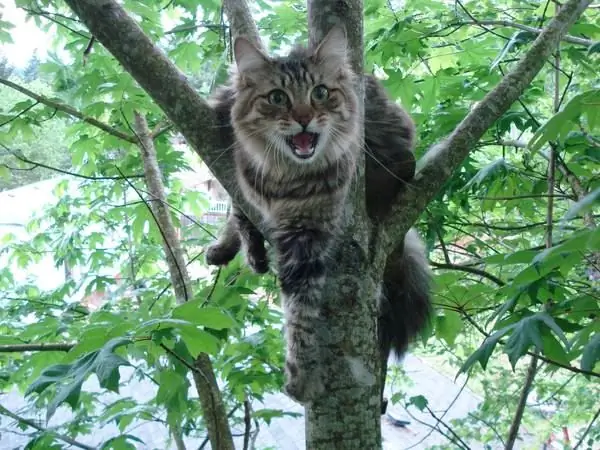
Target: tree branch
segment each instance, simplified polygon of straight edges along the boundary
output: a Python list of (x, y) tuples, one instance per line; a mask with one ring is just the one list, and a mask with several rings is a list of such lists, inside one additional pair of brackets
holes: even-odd
[(512, 450), (516, 441), (526, 405), (527, 400), (537, 372), (538, 356), (536, 352), (531, 358), (525, 378), (513, 420), (512, 420), (504, 450)]
[[(156, 150), (145, 118), (135, 111), (135, 133), (139, 141), (148, 192), (159, 201), (150, 203), (149, 207), (163, 238), (163, 245), (170, 276), (177, 302), (181, 304), (192, 298), (190, 277), (186, 268), (184, 254), (168, 209), (162, 175), (158, 164)], [(233, 440), (226, 415), (223, 401), (217, 384), (212, 365), (208, 355), (200, 352), (191, 368), (199, 396), (212, 448), (216, 450), (234, 450)], [(162, 348), (177, 356), (163, 344)]]
[(502, 81), (479, 102), (447, 138), (430, 149), (418, 163), (418, 170), (414, 180), (397, 198), (394, 204), (392, 213), (385, 223), (386, 241), (383, 245), (389, 249), (397, 236), (403, 235), (418, 218), (428, 204), (450, 178), (482, 136), (510, 107), (521, 95), (539, 72), (567, 30), (583, 12), (592, 0), (568, 0), (559, 12), (538, 36), (527, 53), (522, 58), (512, 71), (505, 76)]
[[(256, 225), (260, 225), (259, 215), (244, 199), (239, 190), (235, 181), (233, 156), (230, 144), (223, 139), (217, 127), (215, 114), (206, 101), (199, 96), (186, 77), (144, 33), (140, 27), (115, 0), (65, 0), (69, 6), (89, 29), (99, 43), (103, 45), (133, 77), (165, 113), (170, 121), (175, 125), (229, 194), (251, 219)], [(248, 27), (240, 18), (247, 19), (247, 6), (241, 6), (242, 0), (237, 0), (225, 5), (230, 8), (232, 16), (240, 20), (239, 25)]]
[(499, 278), (483, 270), (473, 267), (460, 265), (449, 263), (438, 263), (433, 261), (429, 261), (429, 263), (432, 267), (441, 269), (454, 270), (461, 271), (477, 275), (484, 277), (492, 281), (499, 286), (504, 286), (505, 282)]
[(259, 36), (258, 30), (254, 21), (249, 7), (247, 2), (243, 0), (223, 0), (223, 8), (230, 24), (230, 30), (233, 38), (240, 36), (245, 36), (261, 47), (263, 46)]
[[(597, 378), (600, 378), (600, 373), (586, 370), (567, 364), (556, 361), (541, 355), (538, 355), (538, 359), (548, 364), (556, 366), (574, 373), (580, 374)], [(464, 318), (478, 331), (487, 338), (491, 336), (489, 333), (485, 331), (473, 317), (466, 312), (464, 308), (458, 307), (457, 311), (461, 313)], [(528, 356), (536, 356), (535, 352), (527, 351)], [(498, 340), (498, 344), (503, 345), (506, 343), (503, 339)]]
[(71, 350), (76, 344), (68, 343), (41, 343), (39, 344), (12, 344), (0, 345), (0, 353), (15, 353), (35, 351), (58, 351), (67, 352)]
[(50, 170), (77, 178), (96, 181), (112, 181), (139, 178), (143, 178), (143, 175), (139, 174), (135, 174), (127, 175), (123, 174), (118, 176), (90, 176), (77, 173), (62, 169), (42, 163), (34, 161), (19, 153), (0, 143), (0, 146), (12, 156), (21, 161), (27, 164), (31, 164), (33, 166), (29, 168), (19, 168), (11, 167), (5, 164), (1, 164), (11, 170), (32, 170), (38, 168), (42, 168)]
[(597, 419), (600, 417), (600, 409), (598, 409), (581, 436), (576, 444), (573, 448), (573, 450), (577, 450), (582, 444), (585, 438), (589, 433), (591, 431), (592, 427)]
[[(479, 20), (477, 19), (472, 21), (465, 21), (460, 23), (461, 26), (462, 24), (469, 25), (480, 25), (508, 27), (530, 32), (536, 34), (541, 34), (543, 30), (539, 28), (533, 27), (515, 22), (504, 20)], [(596, 43), (592, 40), (569, 35), (563, 35), (562, 41), (578, 45), (582, 45), (588, 47)]]
[(0, 405), (0, 414), (4, 415), (13, 419), (20, 423), (28, 426), (44, 433), (47, 433), (64, 442), (73, 446), (86, 450), (95, 450), (95, 447), (89, 446), (85, 444), (75, 440), (65, 435), (56, 432), (50, 429), (42, 427), (32, 420), (24, 418), (16, 414), (4, 407), (5, 406)]
[(35, 93), (26, 88), (4, 78), (0, 78), (0, 83), (13, 89), (37, 101), (38, 102), (74, 117), (94, 126), (111, 135), (131, 143), (137, 143), (135, 137), (122, 132), (94, 118), (87, 116), (74, 108), (61, 102), (56, 101)]

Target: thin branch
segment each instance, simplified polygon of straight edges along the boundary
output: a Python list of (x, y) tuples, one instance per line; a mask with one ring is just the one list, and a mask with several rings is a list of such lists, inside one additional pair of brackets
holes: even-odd
[(505, 448), (505, 450), (512, 450), (516, 441), (528, 397), (537, 371), (538, 355), (534, 354), (531, 359), (525, 378), (525, 381), (520, 396), (512, 423), (509, 432)]
[(14, 116), (2, 123), (0, 123), (0, 128), (10, 123), (29, 111), (40, 103), (41, 102), (37, 101), (36, 102), (24, 109)]
[[(148, 192), (159, 202), (152, 202), (149, 209), (154, 218), (163, 238), (163, 242), (169, 273), (177, 302), (181, 304), (192, 298), (190, 277), (186, 267), (183, 251), (166, 204), (165, 190), (156, 152), (145, 117), (135, 111), (135, 128), (134, 132), (139, 142)], [(193, 366), (189, 364), (166, 346), (160, 346), (176, 357), (191, 370), (199, 396), (212, 448), (216, 450), (234, 450), (233, 440), (226, 416), (223, 400), (217, 383), (212, 364), (207, 354), (201, 353), (196, 357)], [(138, 193), (141, 199), (145, 201), (142, 196)], [(133, 183), (126, 181), (133, 187)]]
[(249, 450), (250, 439), (251, 427), (251, 407), (250, 402), (247, 397), (244, 401), (244, 422), (245, 426), (244, 435), (243, 446), (243, 450)]
[(502, 116), (526, 89), (545, 64), (546, 60), (556, 48), (561, 38), (591, 2), (591, 0), (569, 0), (538, 36), (528, 51), (510, 73), (503, 77), (502, 81), (479, 102), (447, 138), (430, 149), (418, 163), (418, 170), (413, 182), (396, 199), (392, 213), (383, 225), (387, 235), (382, 244), (387, 248), (393, 248), (392, 243), (396, 236), (404, 235), (416, 220), (429, 202), (435, 197), (479, 140), (498, 118)]
[(223, 0), (223, 9), (229, 21), (233, 39), (238, 36), (244, 36), (252, 41), (262, 47), (262, 43), (259, 36), (258, 30), (254, 21), (247, 1), (233, 0)]
[(459, 265), (450, 263), (438, 263), (430, 260), (429, 264), (434, 267), (439, 269), (454, 270), (461, 271), (481, 276), (486, 278), (493, 282), (499, 286), (504, 286), (506, 283), (499, 278), (483, 270), (475, 268), (475, 267)]
[(71, 350), (76, 344), (70, 343), (41, 343), (39, 344), (12, 344), (0, 345), (0, 353), (15, 353), (35, 351), (58, 351), (67, 352)]
[(32, 170), (36, 168), (42, 168), (78, 178), (95, 181), (109, 181), (124, 180), (144, 177), (144, 175), (138, 174), (134, 174), (128, 175), (122, 174), (118, 176), (90, 176), (77, 173), (62, 169), (42, 163), (31, 160), (22, 154), (15, 151), (0, 143), (0, 146), (10, 154), (10, 155), (23, 162), (32, 165), (32, 167), (24, 169), (10, 167), (5, 164), (2, 164), (12, 170)]
[(586, 428), (584, 432), (580, 438), (579, 439), (577, 443), (573, 448), (573, 450), (577, 450), (582, 444), (585, 438), (589, 433), (596, 420), (600, 417), (600, 409), (598, 409)]
[(442, 420), (442, 417), (437, 417), (437, 415), (433, 412), (429, 406), (426, 406), (427, 411), (429, 412), (432, 417), (436, 420), (436, 423), (442, 424), (448, 431), (454, 439), (453, 442), (458, 443), (465, 449), (470, 449), (470, 446), (464, 442), (456, 432), (448, 425)]
[[(438, 421), (436, 423), (436, 427), (446, 415), (456, 402), (461, 395), (469, 380), (470, 376), (471, 375), (467, 375), (461, 387), (453, 399), (448, 405), (445, 409)], [(405, 450), (410, 450), (413, 448), (417, 447), (429, 437), (435, 429), (434, 427), (429, 427), (431, 428), (427, 434), (422, 437), (419, 441), (404, 449)]]
[(184, 303), (191, 299), (190, 288), (190, 279), (186, 267), (183, 253), (168, 207), (161, 172), (158, 164), (156, 151), (145, 118), (136, 111), (135, 116), (135, 133), (139, 140), (146, 182), (148, 190), (152, 197), (159, 201), (150, 203), (149, 208), (162, 235), (166, 258), (172, 283), (178, 303)]
[[(469, 21), (464, 21), (459, 24), (472, 25), (497, 26), (514, 28), (530, 32), (534, 34), (541, 34), (543, 30), (539, 28), (533, 27), (515, 22), (504, 20), (482, 20), (476, 19)], [(582, 45), (588, 47), (594, 44), (595, 42), (591, 40), (569, 35), (563, 35), (562, 41), (578, 45)]]
[(96, 119), (84, 114), (72, 107), (61, 102), (56, 101), (35, 93), (24, 87), (18, 84), (3, 78), (0, 78), (0, 83), (13, 89), (43, 104), (81, 120), (111, 135), (128, 142), (133, 143), (137, 143), (135, 137), (122, 132)]
[[(593, 377), (600, 378), (600, 373), (586, 370), (557, 361), (551, 359), (541, 355), (538, 355), (538, 359), (546, 363), (569, 371), (575, 373)], [(467, 313), (464, 308), (457, 308), (457, 311), (461, 313), (464, 318), (478, 331), (487, 338), (491, 335), (483, 329), (476, 320)], [(527, 351), (528, 356), (535, 356), (535, 352)], [(497, 344), (504, 345), (505, 341), (500, 339)]]
[(45, 428), (39, 425), (35, 421), (28, 419), (24, 418), (15, 413), (0, 405), (0, 414), (4, 415), (13, 419), (20, 423), (28, 426), (35, 429), (40, 432), (47, 433), (64, 442), (70, 445), (86, 450), (95, 450), (95, 447), (90, 446), (75, 440), (65, 435), (58, 433), (51, 429)]
[[(65, 0), (69, 6), (86, 25), (99, 43), (104, 46), (133, 77), (165, 113), (170, 122), (175, 125), (229, 194), (255, 224), (260, 225), (260, 217), (256, 210), (245, 201), (232, 175), (235, 171), (234, 166), (231, 137), (218, 128), (215, 113), (204, 99), (200, 97), (187, 78), (145, 34), (140, 27), (115, 0), (104, 0), (100, 2), (93, 0)], [(247, 10), (242, 1), (232, 2), (230, 6), (232, 11), (240, 11)], [(251, 26), (240, 21), (239, 26)]]

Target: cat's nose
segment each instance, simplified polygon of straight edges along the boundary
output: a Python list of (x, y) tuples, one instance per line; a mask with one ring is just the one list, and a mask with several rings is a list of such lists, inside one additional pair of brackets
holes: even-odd
[(297, 121), (301, 125), (304, 127), (308, 126), (308, 125), (314, 116), (312, 109), (309, 105), (298, 105), (292, 109), (292, 115), (293, 119)]

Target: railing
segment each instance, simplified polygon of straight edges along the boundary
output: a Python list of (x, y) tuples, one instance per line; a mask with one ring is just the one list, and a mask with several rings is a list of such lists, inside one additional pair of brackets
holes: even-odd
[(209, 208), (207, 212), (209, 214), (227, 214), (227, 212), (229, 207), (229, 203), (225, 201), (211, 201)]

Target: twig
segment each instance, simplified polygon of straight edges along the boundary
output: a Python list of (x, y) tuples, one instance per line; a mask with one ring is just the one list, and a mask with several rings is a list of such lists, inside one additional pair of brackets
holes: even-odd
[(495, 283), (499, 286), (504, 286), (506, 283), (499, 278), (483, 270), (472, 267), (455, 264), (446, 264), (430, 261), (429, 264), (435, 268), (461, 271), (481, 276), (487, 278)]
[(243, 450), (249, 450), (250, 437), (251, 427), (251, 407), (250, 402), (247, 395), (244, 401), (244, 422), (245, 426), (244, 435), (243, 446)]
[[(476, 19), (469, 21), (464, 21), (456, 25), (472, 25), (497, 26), (514, 28), (533, 33), (534, 34), (540, 34), (543, 30), (539, 28), (533, 27), (515, 22), (504, 20), (482, 20)], [(574, 44), (581, 45), (588, 47), (594, 44), (594, 41), (566, 34), (562, 38), (563, 41)]]
[(461, 446), (465, 449), (470, 449), (470, 446), (464, 442), (453, 429), (441, 419), (443, 418), (441, 417), (438, 418), (436, 414), (428, 407), (430, 406), (426, 406), (427, 411), (429, 412), (432, 417), (436, 420), (436, 423), (439, 423), (443, 425), (453, 437), (455, 441), (456, 442), (460, 443)]
[(145, 175), (137, 174), (126, 175), (121, 173), (121, 176), (90, 176), (77, 173), (62, 169), (42, 163), (31, 160), (22, 154), (18, 153), (1, 143), (0, 146), (6, 150), (10, 155), (25, 163), (33, 165), (33, 167), (26, 169), (10, 168), (14, 170), (32, 170), (36, 168), (42, 168), (78, 178), (94, 181), (115, 181), (139, 178), (143, 178)]
[[(168, 209), (165, 205), (166, 201), (164, 186), (156, 152), (145, 117), (135, 111), (135, 133), (141, 153), (148, 192), (159, 201), (148, 206), (161, 234), (171, 281), (177, 302), (181, 304), (192, 298), (190, 277), (186, 267), (184, 255)], [(207, 354), (201, 353), (197, 356), (192, 366), (167, 347), (161, 343), (161, 347), (177, 358), (191, 370), (194, 378), (212, 447), (219, 450), (234, 450), (231, 432), (226, 418), (222, 397), (217, 384), (212, 363)], [(141, 200), (145, 202), (143, 196), (136, 190)], [(134, 189), (133, 183), (127, 180), (130, 186)]]
[(24, 109), (14, 116), (2, 123), (0, 123), (0, 128), (8, 124), (17, 119), (24, 114), (36, 106), (41, 102), (37, 101), (36, 102)]
[[(467, 375), (460, 389), (448, 406), (445, 409), (440, 418), (436, 423), (436, 426), (442, 420), (458, 399), (462, 393), (468, 382), (470, 377), (471, 376)], [(436, 429), (433, 427), (429, 427), (431, 428), (427, 434), (417, 442), (410, 446), (403, 450), (409, 450), (418, 446), (428, 438), (432, 433)]]
[(538, 36), (528, 51), (498, 85), (488, 93), (482, 101), (477, 104), (451, 134), (448, 138), (432, 147), (418, 163), (418, 170), (410, 189), (404, 189), (395, 200), (390, 216), (384, 222), (383, 245), (391, 251), (394, 238), (407, 232), (430, 201), (438, 192), (483, 135), (503, 113), (507, 111), (526, 89), (545, 64), (546, 60), (557, 47), (560, 40), (570, 26), (583, 12), (592, 0), (569, 0)]
[(76, 344), (70, 343), (41, 343), (39, 344), (12, 344), (0, 345), (0, 353), (14, 353), (34, 351), (58, 351), (67, 352), (71, 350)]
[(64, 442), (70, 445), (86, 450), (95, 450), (95, 447), (90, 446), (75, 440), (65, 435), (59, 433), (51, 429), (45, 428), (39, 425), (32, 420), (24, 418), (16, 414), (4, 407), (5, 406), (0, 405), (0, 413), (17, 421), (20, 423), (28, 426), (44, 433), (47, 433)]
[(111, 135), (128, 142), (133, 143), (138, 143), (135, 137), (124, 133), (94, 118), (87, 116), (74, 108), (63, 103), (55, 101), (33, 92), (26, 88), (6, 79), (0, 78), (0, 83), (13, 89), (43, 104), (65, 113), (71, 116), (79, 119)]
[(573, 448), (573, 450), (577, 450), (582, 444), (585, 438), (590, 431), (592, 427), (595, 422), (600, 416), (600, 409), (598, 409), (586, 428), (584, 432), (580, 438), (579, 439), (577, 443)]
[[(538, 355), (538, 359), (548, 364), (562, 368), (571, 372), (593, 377), (600, 378), (600, 373), (586, 370), (557, 361), (551, 359), (541, 355)], [(458, 308), (457, 311), (461, 313), (466, 320), (478, 331), (485, 337), (490, 337), (490, 334), (485, 331), (477, 322), (473, 317), (466, 312), (464, 308)], [(529, 351), (526, 353), (530, 356), (535, 356), (534, 352)], [(498, 344), (503, 345), (505, 341), (501, 339), (498, 340)]]
[(532, 357), (526, 373), (525, 380), (513, 419), (511, 425), (505, 446), (505, 450), (512, 450), (517, 439), (520, 426), (526, 405), (527, 400), (537, 372), (538, 355), (536, 353)]

